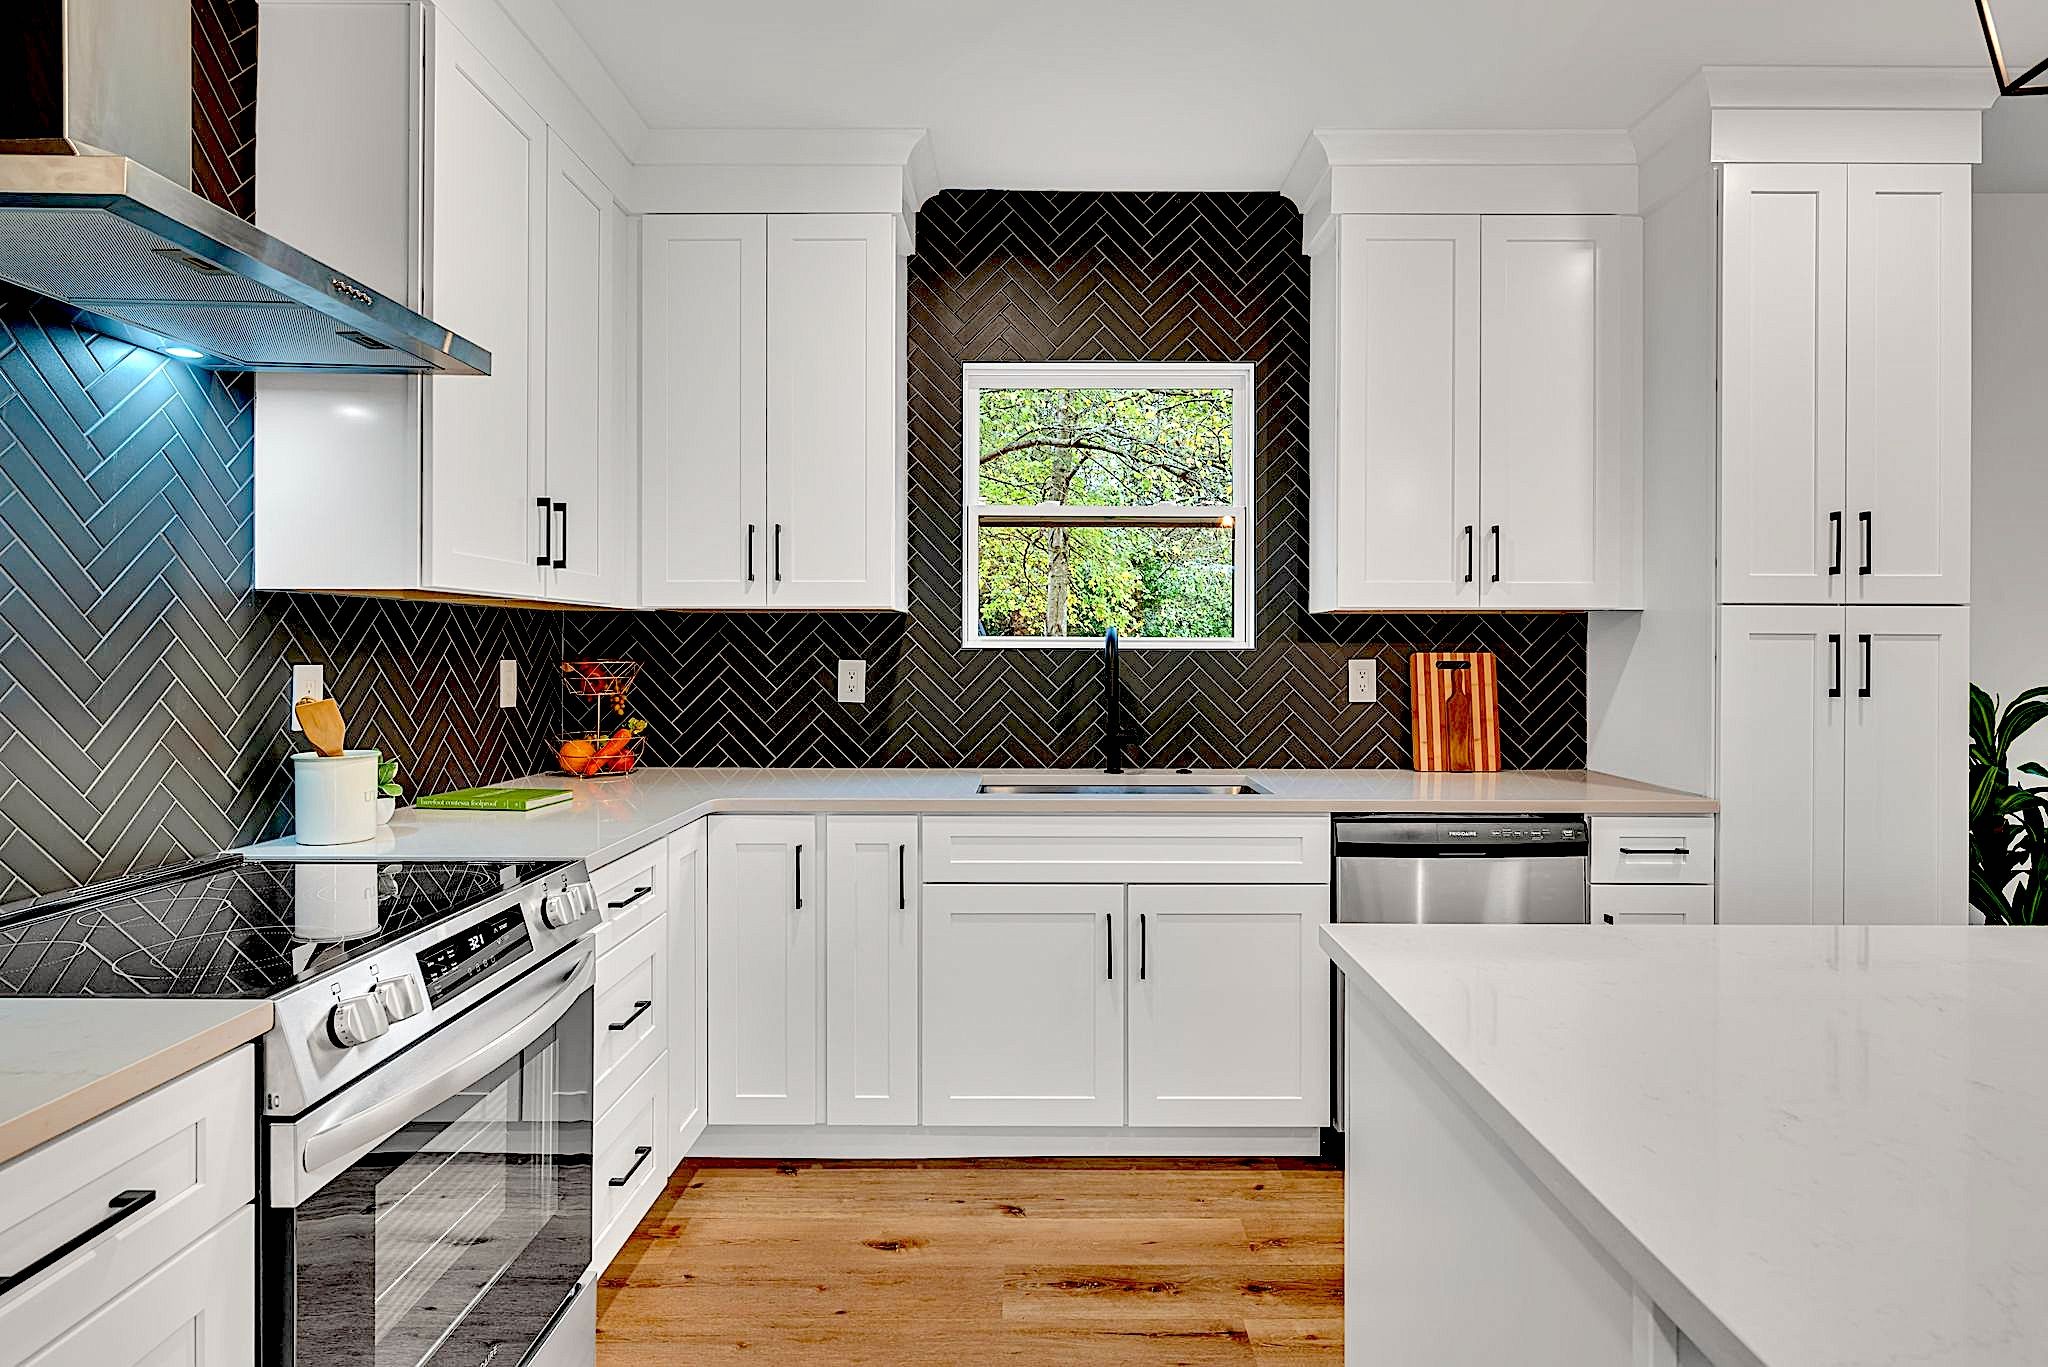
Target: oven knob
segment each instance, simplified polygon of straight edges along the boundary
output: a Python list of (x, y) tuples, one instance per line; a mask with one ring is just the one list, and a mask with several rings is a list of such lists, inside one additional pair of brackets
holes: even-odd
[(420, 1014), (429, 1004), (418, 979), (411, 975), (403, 975), (394, 978), (381, 980), (375, 986), (375, 996), (390, 1023), (405, 1020)]
[(383, 1035), (388, 1031), (390, 1020), (376, 993), (340, 998), (328, 1015), (328, 1032), (331, 1039), (337, 1046), (345, 1048), (360, 1045)]
[(546, 893), (542, 909), (542, 920), (549, 928), (560, 928), (580, 918), (582, 913), (577, 901), (568, 889)]

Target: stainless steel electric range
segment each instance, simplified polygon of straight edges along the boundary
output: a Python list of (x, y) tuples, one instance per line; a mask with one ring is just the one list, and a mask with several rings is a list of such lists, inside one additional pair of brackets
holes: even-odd
[(591, 1256), (592, 981), (598, 906), (582, 863), (253, 863), (232, 856), (6, 908), (0, 915), (0, 995), (270, 999), (276, 1023), (259, 1042), (263, 1213), (259, 1263), (262, 1361), (293, 1367), (490, 1367), (588, 1362), (594, 1357), (594, 1292), (585, 1279)]

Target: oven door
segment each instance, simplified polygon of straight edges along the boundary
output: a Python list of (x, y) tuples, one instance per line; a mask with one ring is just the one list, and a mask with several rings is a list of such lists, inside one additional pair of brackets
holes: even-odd
[(585, 939), (471, 1008), (374, 1073), (295, 1120), (269, 1126), (270, 1207), (264, 1238), (265, 1361), (304, 1367), (514, 1367), (537, 1345), (583, 1278), (591, 1257), (592, 944)]

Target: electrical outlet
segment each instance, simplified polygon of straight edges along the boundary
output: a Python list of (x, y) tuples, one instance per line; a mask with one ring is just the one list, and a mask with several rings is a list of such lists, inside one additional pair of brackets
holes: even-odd
[[(291, 682), (289, 703), (293, 704), (306, 699), (318, 699), (325, 696), (324, 679), (324, 666), (317, 664), (296, 664), (291, 667)], [(294, 731), (301, 730), (294, 705), (289, 711), (289, 728)]]
[(841, 703), (860, 704), (866, 701), (866, 662), (862, 660), (839, 660), (837, 670), (837, 700)]
[(499, 707), (510, 708), (517, 706), (518, 696), (518, 668), (517, 661), (513, 659), (501, 659), (499, 663)]
[(1351, 704), (1376, 702), (1376, 660), (1372, 658), (1351, 659), (1347, 663), (1348, 689), (1348, 700)]

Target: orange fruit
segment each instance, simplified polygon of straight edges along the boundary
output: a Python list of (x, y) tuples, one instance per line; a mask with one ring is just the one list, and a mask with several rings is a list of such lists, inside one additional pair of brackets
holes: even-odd
[(571, 739), (561, 742), (558, 748), (557, 757), (559, 767), (572, 775), (586, 775), (596, 756), (597, 744), (587, 739)]

